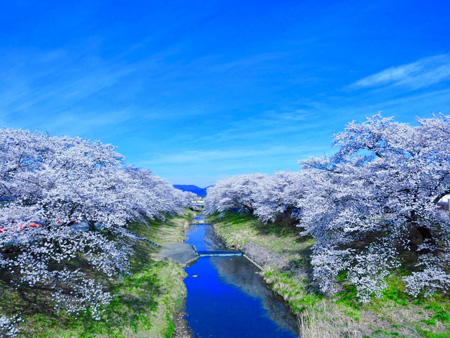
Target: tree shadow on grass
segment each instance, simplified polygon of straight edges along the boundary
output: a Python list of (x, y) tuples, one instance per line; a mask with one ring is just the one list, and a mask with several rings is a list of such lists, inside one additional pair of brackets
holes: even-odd
[[(29, 337), (51, 337), (53, 332), (66, 331), (72, 335), (89, 337), (93, 334), (106, 334), (110, 336), (117, 336), (125, 328), (130, 328), (136, 332), (140, 328), (146, 329), (152, 325), (149, 313), (156, 311), (159, 305), (158, 301), (162, 293), (163, 281), (158, 277), (158, 272), (165, 263), (151, 260), (151, 254), (154, 250), (150, 244), (140, 241), (135, 244), (134, 269), (134, 274), (125, 278), (109, 281), (100, 275), (95, 275), (96, 279), (106, 285), (113, 296), (111, 303), (105, 307), (101, 320), (95, 320), (89, 310), (78, 315), (55, 310), (54, 302), (51, 296), (54, 291), (47, 285), (36, 285), (32, 288), (25, 286), (15, 288), (11, 281), (12, 276), (2, 272), (0, 279), (0, 303), (1, 313), (10, 317), (19, 315), (22, 319), (20, 336)], [(78, 265), (84, 270), (88, 267), (80, 261)], [(92, 278), (91, 271), (88, 271)]]

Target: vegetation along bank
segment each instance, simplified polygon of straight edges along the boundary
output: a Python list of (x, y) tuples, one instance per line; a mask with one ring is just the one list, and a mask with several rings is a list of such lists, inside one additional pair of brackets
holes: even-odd
[[(128, 336), (147, 334), (153, 337), (170, 336), (173, 332), (172, 314), (184, 299), (183, 270), (171, 263), (157, 262), (152, 256), (157, 247), (140, 239), (133, 232), (161, 245), (168, 241), (184, 241), (183, 226), (178, 226), (172, 217), (187, 217), (185, 211), (193, 199), (193, 194), (175, 189), (166, 180), (152, 174), (149, 170), (126, 165), (124, 157), (115, 151), (114, 146), (75, 137), (52, 137), (48, 134), (4, 128), (0, 130), (0, 266), (0, 337), (25, 336), (29, 337)], [(173, 225), (163, 223), (171, 218)]]
[(430, 297), (412, 297), (404, 292), (405, 287), (401, 277), (402, 271), (398, 270), (387, 278), (387, 287), (379, 298), (373, 298), (370, 302), (362, 303), (358, 301), (355, 287), (346, 282), (342, 275), (339, 279), (339, 291), (332, 296), (327, 297), (318, 292), (312, 280), (311, 256), (313, 241), (310, 236), (301, 236), (297, 227), (281, 222), (265, 224), (251, 215), (228, 212), (223, 215), (215, 214), (209, 217), (209, 221), (213, 224), (219, 237), (223, 239), (228, 247), (241, 250), (251, 259), (262, 267), (261, 274), (268, 286), (283, 298), (298, 317), (302, 338), (323, 337), (429, 337), (439, 338), (450, 337), (450, 300), (442, 294), (438, 293)]
[[(183, 312), (186, 290), (183, 280), (185, 276), (184, 269), (178, 264), (155, 259), (160, 249), (142, 240), (128, 238), (126, 240), (133, 250), (130, 260), (130, 274), (124, 278), (106, 279), (99, 274), (95, 276), (96, 280), (102, 283), (111, 294), (112, 300), (109, 305), (105, 306), (100, 320), (93, 319), (89, 312), (78, 315), (64, 312), (54, 313), (50, 296), (42, 290), (28, 290), (29, 294), (21, 295), (20, 291), (1, 280), (0, 297), (0, 306), (7, 314), (20, 313), (21, 320), (18, 324), (18, 337), (171, 337), (175, 336), (186, 337), (187, 329), (183, 319)], [(187, 209), (185, 214), (170, 218), (166, 221), (134, 222), (129, 225), (129, 230), (162, 246), (185, 241), (184, 233), (193, 216), (193, 212)], [(78, 267), (88, 273), (87, 267), (80, 261)]]
[(416, 126), (395, 122), (378, 114), (361, 123), (350, 122), (343, 132), (334, 135), (335, 155), (304, 159), (298, 172), (283, 171), (270, 175), (256, 173), (234, 176), (218, 182), (206, 191), (205, 210), (208, 215), (225, 215), (223, 219), (214, 218), (218, 232), (229, 245), (233, 245), (242, 250), (263, 268), (262, 272), (267, 282), (289, 302), (294, 312), (300, 315), (303, 337), (354, 336), (448, 337), (450, 330), (449, 298), (450, 294), (450, 214), (449, 210), (450, 190), (450, 116), (441, 115), (426, 119), (417, 118)]

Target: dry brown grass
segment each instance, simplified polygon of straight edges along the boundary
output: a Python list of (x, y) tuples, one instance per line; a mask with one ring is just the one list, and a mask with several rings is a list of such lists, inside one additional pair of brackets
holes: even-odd
[(368, 333), (361, 329), (361, 323), (359, 323), (344, 313), (344, 311), (339, 307), (323, 303), (315, 309), (308, 309), (299, 316), (299, 320), (300, 336), (303, 338), (338, 338), (342, 337), (355, 338), (363, 337)]

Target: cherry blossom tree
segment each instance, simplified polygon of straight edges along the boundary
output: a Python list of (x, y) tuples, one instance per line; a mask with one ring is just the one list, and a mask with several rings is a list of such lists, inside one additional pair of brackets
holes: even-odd
[[(81, 259), (94, 269), (108, 277), (127, 273), (129, 248), (125, 241), (117, 240), (125, 233), (121, 230), (132, 220), (162, 218), (166, 215), (182, 212), (182, 208), (190, 203), (187, 195), (175, 189), (164, 180), (153, 175), (147, 170), (124, 166), (124, 158), (114, 150), (113, 146), (78, 138), (62, 137), (50, 137), (49, 135), (5, 128), (0, 131), (0, 249), (0, 267), (3, 278), (17, 287), (19, 291), (25, 288), (38, 288), (50, 290), (56, 309), (76, 313), (90, 308), (94, 317), (98, 319), (101, 306), (108, 304), (112, 296), (95, 279), (87, 277), (81, 269), (74, 268), (74, 260)], [(2, 325), (10, 330), (6, 317), (1, 316)]]
[(282, 171), (275, 173), (275, 175), (266, 179), (263, 184), (259, 184), (255, 196), (255, 215), (264, 222), (274, 222), (277, 218), (291, 219), (299, 221), (301, 216), (303, 196), (307, 194), (309, 183), (308, 177), (301, 172)]
[(406, 263), (402, 257), (403, 251), (414, 253), (419, 259), (412, 275), (404, 278), (411, 294), (417, 295), (424, 289), (428, 295), (435, 290), (449, 291), (449, 256), (450, 220), (448, 214), (436, 208), (436, 203), (444, 196), (450, 192), (450, 121), (447, 115), (426, 119), (417, 119), (418, 125), (414, 127), (407, 124), (393, 122), (391, 118), (384, 118), (378, 114), (359, 124), (351, 122), (343, 133), (336, 134), (334, 143), (340, 148), (332, 158), (315, 158), (303, 161), (303, 169), (310, 172), (315, 189), (306, 197), (302, 224), (315, 240), (313, 263), (315, 276), (324, 292), (335, 292), (335, 277), (342, 271), (346, 271), (349, 281), (357, 286), (359, 296), (362, 301), (368, 301), (371, 295), (379, 295), (386, 286), (385, 279), (392, 269)]
[(8, 318), (7, 316), (3, 315), (0, 314), (0, 334), (5, 337), (12, 337), (16, 336), (19, 331), (16, 325), (16, 318)]
[[(380, 295), (386, 287), (386, 277), (401, 265), (409, 265), (410, 275), (404, 277), (408, 293), (416, 296), (423, 292), (426, 296), (436, 291), (448, 292), (450, 288), (450, 218), (448, 213), (437, 208), (437, 202), (450, 193), (450, 117), (442, 115), (426, 119), (417, 118), (417, 126), (394, 122), (391, 118), (385, 118), (378, 114), (363, 123), (350, 122), (344, 131), (335, 136), (334, 144), (339, 148), (336, 154), (302, 161), (302, 169), (300, 173), (280, 172), (271, 177), (259, 174), (237, 176), (218, 182), (215, 187), (209, 189), (204, 205), (208, 213), (221, 212), (232, 209), (249, 212), (265, 222), (273, 221), (279, 216), (292, 217), (299, 221), (305, 235), (311, 235), (314, 239), (312, 262), (315, 278), (320, 289), (325, 293), (335, 293), (337, 275), (344, 274), (349, 282), (356, 286), (360, 300), (366, 302), (374, 295)], [(415, 256), (415, 263), (411, 266), (411, 258)]]
[(235, 209), (240, 212), (248, 212), (252, 215), (255, 211), (255, 202), (260, 186), (265, 186), (269, 176), (261, 174), (249, 174), (236, 176), (220, 181), (213, 187), (207, 188), (207, 196), (205, 200), (205, 211), (210, 214), (217, 212), (223, 212), (229, 210)]
[(298, 221), (300, 218), (302, 206), (302, 197), (307, 193), (309, 180), (303, 173), (297, 172), (284, 171), (278, 172), (273, 176), (259, 174), (235, 176), (218, 182), (215, 186), (208, 189), (208, 193), (205, 202), (205, 211), (210, 214), (234, 209), (240, 212), (248, 212), (254, 215), (265, 223), (275, 221), (277, 217), (294, 219)]

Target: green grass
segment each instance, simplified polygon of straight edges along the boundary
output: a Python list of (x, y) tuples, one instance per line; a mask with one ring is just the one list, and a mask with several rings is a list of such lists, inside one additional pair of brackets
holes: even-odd
[(303, 338), (313, 337), (319, 335), (325, 337), (416, 337), (450, 338), (450, 299), (440, 293), (430, 297), (414, 298), (405, 293), (405, 288), (402, 278), (406, 271), (399, 270), (389, 276), (386, 281), (388, 286), (380, 298), (375, 298), (367, 304), (358, 303), (356, 288), (346, 282), (346, 273), (341, 273), (337, 278), (341, 291), (332, 297), (327, 298), (316, 291), (312, 282), (310, 259), (311, 249), (313, 242), (311, 238), (299, 236), (300, 229), (281, 223), (265, 224), (248, 215), (226, 213), (222, 218), (215, 214), (208, 219), (214, 224), (217, 233), (229, 247), (241, 249), (247, 244), (251, 242), (263, 247), (269, 251), (282, 256), (287, 264), (283, 268), (264, 266), (261, 274), (270, 287), (288, 303), (294, 313), (299, 316)]
[[(175, 263), (158, 261), (155, 258), (159, 249), (143, 241), (136, 241), (133, 247), (135, 253), (130, 259), (132, 274), (122, 279), (117, 279), (108, 283), (110, 292), (114, 297), (113, 301), (107, 306), (101, 320), (95, 320), (87, 313), (76, 316), (63, 313), (56, 313), (51, 310), (44, 292), (36, 292), (36, 301), (45, 307), (30, 306), (13, 287), (5, 285), (0, 285), (0, 307), (4, 313), (13, 314), (20, 313), (23, 320), (19, 337), (172, 337), (175, 331), (174, 324), (172, 320), (174, 314), (183, 308), (186, 294), (186, 290), (183, 280), (185, 276), (184, 269)], [(188, 211), (185, 215), (168, 219), (164, 222), (160, 221), (153, 221), (147, 224), (136, 222), (130, 225), (130, 230), (135, 232), (161, 245), (184, 241), (184, 230), (193, 218), (193, 211)]]
[(116, 297), (107, 307), (102, 319), (98, 321), (94, 320), (87, 314), (78, 317), (59, 314), (59, 317), (40, 314), (31, 315), (27, 317), (22, 335), (36, 337), (94, 337), (98, 336), (119, 337), (170, 337), (173, 332), (173, 325), (171, 318), (172, 313), (181, 308), (185, 293), (183, 281), (184, 271), (173, 263), (163, 262), (151, 262), (144, 267), (141, 272), (128, 277), (112, 286), (111, 291)]
[(217, 234), (224, 240), (228, 247), (243, 248), (245, 244), (252, 242), (284, 257), (287, 264), (296, 265), (308, 269), (310, 251), (314, 241), (309, 237), (301, 237), (299, 234), (300, 230), (296, 226), (274, 223), (264, 224), (253, 217), (248, 215), (226, 213), (223, 217), (219, 218), (217, 214), (209, 218), (210, 222), (214, 224)]
[(195, 213), (187, 208), (185, 215), (169, 218), (165, 221), (150, 221), (146, 224), (141, 222), (134, 222), (128, 226), (130, 230), (153, 241), (162, 246), (178, 242), (183, 242), (185, 238), (184, 232), (192, 222)]

